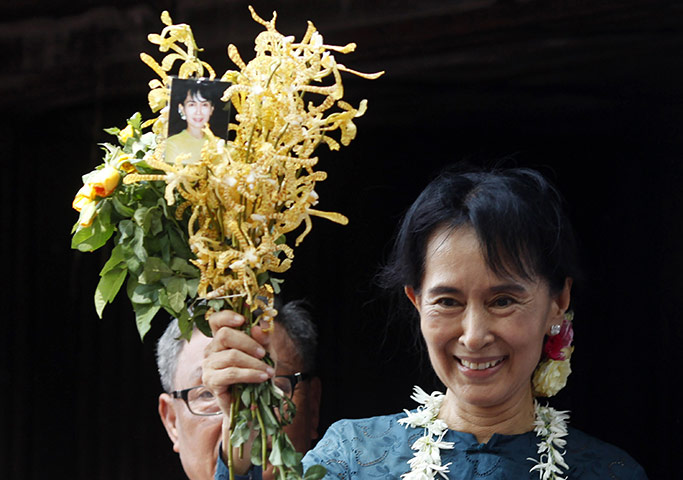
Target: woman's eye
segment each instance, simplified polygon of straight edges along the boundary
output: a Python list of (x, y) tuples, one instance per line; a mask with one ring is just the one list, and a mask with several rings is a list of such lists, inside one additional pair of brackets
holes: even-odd
[(454, 299), (445, 297), (447, 298), (441, 298), (437, 299), (435, 303), (438, 305), (446, 307), (453, 307), (458, 305), (458, 301)]
[(493, 306), (499, 308), (503, 308), (511, 306), (514, 302), (514, 300), (510, 297), (499, 297), (493, 300), (492, 304)]

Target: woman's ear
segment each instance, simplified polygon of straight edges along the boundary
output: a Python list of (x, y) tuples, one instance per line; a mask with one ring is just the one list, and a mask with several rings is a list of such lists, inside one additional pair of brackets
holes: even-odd
[(406, 285), (405, 287), (404, 285), (404, 291), (406, 295), (411, 302), (419, 313), (420, 311), (420, 295), (416, 293), (413, 287), (411, 286)]
[(554, 297), (551, 315), (552, 323), (561, 325), (565, 314), (569, 307), (571, 298), (571, 289), (573, 282), (573, 278), (567, 277), (564, 285), (561, 291)]

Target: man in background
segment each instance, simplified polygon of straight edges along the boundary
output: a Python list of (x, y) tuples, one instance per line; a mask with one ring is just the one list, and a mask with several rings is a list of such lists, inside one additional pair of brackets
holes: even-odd
[[(180, 338), (180, 332), (177, 321), (173, 320), (159, 340), (157, 346), (157, 363), (164, 392), (159, 396), (158, 407), (160, 417), (173, 444), (173, 450), (178, 453), (185, 472), (190, 480), (213, 480), (216, 463), (219, 453), (224, 418), (216, 400), (208, 389), (202, 386), (202, 365), (205, 349), (212, 340), (195, 329), (190, 342)], [(315, 328), (306, 309), (298, 301), (288, 303), (279, 309), (271, 339), (271, 347), (277, 359), (274, 381), (286, 392), (290, 392), (296, 407), (295, 419), (285, 430), (298, 452), (305, 453), (311, 446), (311, 442), (318, 438), (319, 409), (321, 394), (320, 379), (313, 376), (317, 338)], [(263, 478), (272, 478), (266, 473)], [(226, 388), (231, 384), (226, 381)]]

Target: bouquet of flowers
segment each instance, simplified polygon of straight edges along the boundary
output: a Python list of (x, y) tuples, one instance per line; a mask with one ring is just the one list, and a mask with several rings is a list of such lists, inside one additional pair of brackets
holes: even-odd
[[(298, 245), (311, 230), (311, 216), (319, 216), (344, 225), (348, 221), (343, 215), (317, 210), (316, 182), (326, 179), (326, 173), (314, 170), (318, 160), (313, 151), (324, 142), (332, 151), (349, 144), (356, 134), (354, 119), (366, 112), (365, 100), (356, 108), (343, 101), (342, 71), (373, 79), (384, 73), (362, 74), (337, 63), (333, 54), (353, 52), (355, 43), (341, 47), (326, 45), (312, 23), (299, 43), (275, 29), (276, 13), (270, 21), (263, 20), (250, 8), (253, 19), (266, 28), (255, 40), (256, 58), (245, 64), (234, 45), (228, 46), (228, 56), (239, 69), (227, 71), (220, 80), (228, 83), (221, 100), (230, 104), (235, 113), (225, 138), (215, 134), (207, 124), (203, 129), (204, 141), (196, 162), (181, 153), (174, 160), (165, 156), (171, 103), (171, 87), (174, 79), (215, 79), (214, 69), (197, 57), (198, 49), (189, 25), (173, 24), (167, 11), (160, 16), (166, 28), (148, 38), (167, 54), (160, 64), (145, 53), (140, 58), (161, 77), (150, 82), (149, 105), (158, 116), (144, 122), (139, 112), (128, 119), (125, 127), (106, 130), (118, 139), (118, 145), (104, 144), (104, 163), (85, 176), (72, 206), (81, 213), (73, 231), (72, 248), (90, 252), (114, 241), (110, 257), (103, 267), (95, 293), (97, 315), (114, 299), (126, 280), (126, 290), (132, 304), (141, 338), (145, 335), (155, 314), (162, 309), (178, 319), (183, 337), (190, 338), (195, 324), (204, 334), (211, 335), (206, 318), (211, 312), (227, 308), (240, 313), (247, 319), (244, 328), (248, 333), (257, 322), (272, 322), (276, 314), (272, 302), (282, 280), (273, 276), (289, 269), (294, 255), (286, 235), (304, 225), (293, 245)], [(282, 430), (294, 413), (293, 403), (268, 381), (258, 385), (237, 385), (232, 388), (231, 431), (228, 462), (232, 474), (232, 451), (246, 443), (253, 428), (259, 432), (251, 451), (252, 463), (265, 466), (267, 462), (275, 466), (278, 478), (301, 478), (300, 456)], [(319, 478), (325, 473), (323, 467), (309, 469), (305, 478)], [(341, 135), (337, 141), (329, 135), (338, 129)], [(176, 77), (169, 74), (179, 64)]]

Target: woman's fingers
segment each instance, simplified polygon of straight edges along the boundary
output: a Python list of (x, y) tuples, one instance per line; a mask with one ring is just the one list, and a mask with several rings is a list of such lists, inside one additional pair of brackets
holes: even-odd
[(215, 334), (218, 329), (222, 327), (227, 327), (236, 328), (240, 326), (244, 323), (244, 317), (235, 312), (228, 310), (222, 310), (211, 314), (208, 319), (209, 324), (213, 334)]
[(245, 332), (229, 327), (222, 327), (213, 332), (213, 338), (205, 350), (205, 357), (211, 353), (225, 350), (236, 349), (258, 359), (262, 359), (266, 353), (266, 348), (270, 338), (265, 338), (257, 337), (266, 344), (264, 345), (260, 343)]
[(237, 383), (257, 383), (262, 382), (270, 378), (274, 375), (274, 369), (262, 361), (241, 351), (234, 349), (213, 352), (204, 359), (202, 367), (203, 371), (203, 383), (210, 388), (222, 389)]
[(222, 407), (227, 401), (226, 394), (230, 386), (239, 383), (259, 383), (265, 381), (274, 376), (274, 368), (263, 361), (270, 342), (270, 333), (257, 326), (252, 328), (253, 338), (245, 332), (238, 329), (245, 322), (244, 317), (231, 311), (223, 311), (212, 314), (208, 319), (214, 336), (204, 352), (205, 358), (202, 365), (203, 375), (203, 384), (213, 391), (214, 395), (218, 396)]

